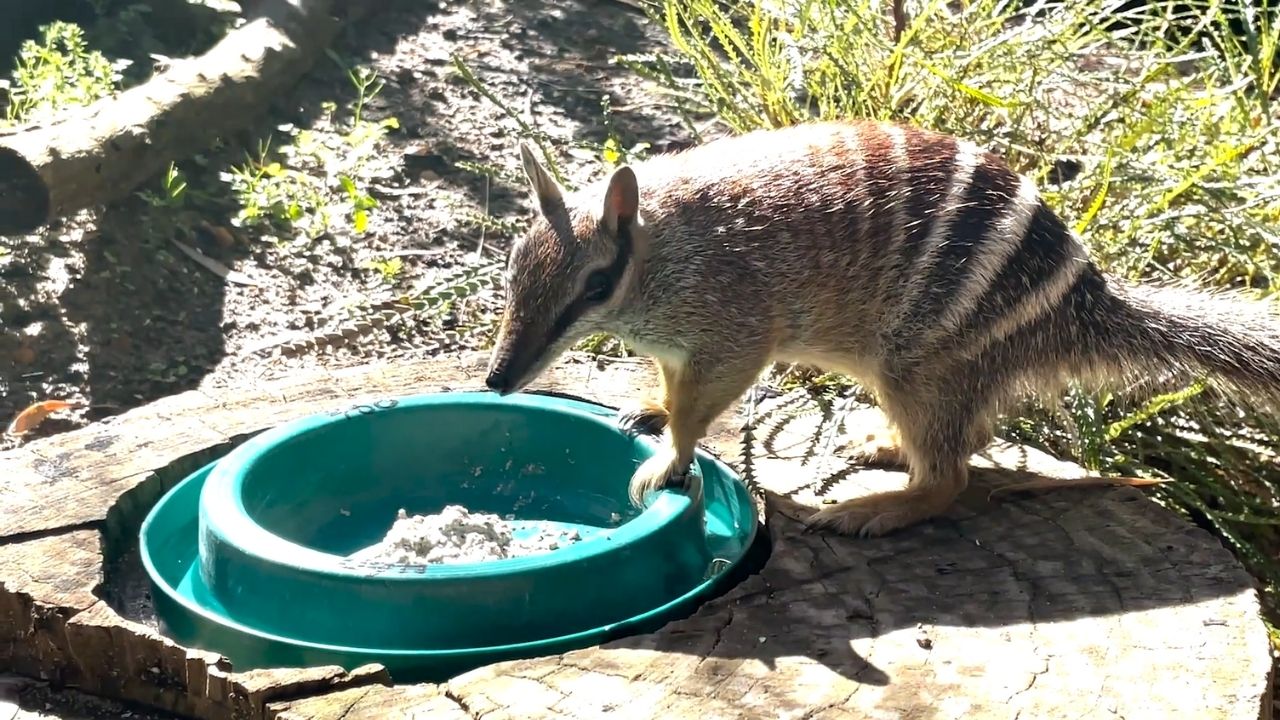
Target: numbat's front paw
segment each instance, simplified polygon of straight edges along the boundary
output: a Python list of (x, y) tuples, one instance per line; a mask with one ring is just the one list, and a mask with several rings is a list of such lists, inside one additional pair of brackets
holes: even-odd
[(638, 508), (643, 508), (648, 495), (665, 488), (671, 488), (686, 491), (691, 489), (692, 473), (688, 472), (689, 467), (681, 467), (674, 452), (664, 450), (655, 455), (641, 465), (635, 472), (630, 482), (629, 491), (631, 502)]
[(668, 414), (666, 409), (658, 405), (650, 403), (637, 403), (627, 405), (620, 409), (617, 423), (619, 427), (630, 436), (634, 436), (638, 434), (657, 435), (662, 433), (668, 423)]
[(805, 521), (805, 531), (832, 531), (838, 534), (867, 538), (882, 536), (899, 529), (921, 522), (944, 512), (948, 503), (908, 491), (898, 491), (877, 494), (849, 500), (818, 510)]

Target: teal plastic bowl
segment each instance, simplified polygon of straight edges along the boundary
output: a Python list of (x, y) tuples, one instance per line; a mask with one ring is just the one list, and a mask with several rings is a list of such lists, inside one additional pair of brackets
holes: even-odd
[[(417, 395), (298, 420), (262, 433), (176, 485), (151, 511), (141, 529), (141, 552), (163, 631), (182, 643), (223, 653), (239, 668), (332, 664), (351, 668), (370, 662), (384, 663), (398, 680), (440, 680), (476, 666), (507, 659), (561, 652), (656, 628), (718, 592), (756, 537), (756, 516), (748, 491), (728, 466), (700, 451), (695, 463), (703, 492), (692, 497), (676, 491), (660, 491), (642, 512), (629, 505), (626, 485), (636, 466), (655, 452), (652, 438), (630, 438), (616, 427), (616, 410), (573, 398), (549, 394), (461, 392)], [(411, 514), (434, 513), (448, 503), (512, 518), (517, 527), (539, 521), (577, 530), (583, 539), (545, 553), (479, 563), (407, 566), (353, 561), (346, 556), (383, 538), (401, 507)]]

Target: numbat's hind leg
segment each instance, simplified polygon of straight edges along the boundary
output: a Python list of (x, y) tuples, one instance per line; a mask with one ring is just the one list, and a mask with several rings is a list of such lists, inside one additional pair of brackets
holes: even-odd
[(848, 500), (815, 512), (805, 523), (809, 530), (831, 530), (840, 534), (865, 537), (877, 537), (945, 513), (967, 484), (967, 465), (965, 461), (953, 459), (949, 460), (936, 459), (920, 471), (912, 470), (909, 486), (906, 490), (885, 492)]
[(860, 465), (890, 468), (907, 468), (908, 458), (902, 447), (900, 434), (897, 428), (884, 413), (879, 413), (878, 421), (873, 421), (863, 426), (856, 427), (856, 432), (850, 433), (851, 439), (844, 454), (854, 463)]
[(901, 447), (909, 462), (909, 481), (906, 489), (875, 494), (845, 501), (815, 512), (805, 523), (810, 530), (832, 530), (841, 534), (869, 537), (880, 536), (945, 513), (967, 485), (968, 458), (991, 441), (989, 423), (970, 402), (943, 401), (930, 404), (890, 397), (885, 406), (903, 441)]

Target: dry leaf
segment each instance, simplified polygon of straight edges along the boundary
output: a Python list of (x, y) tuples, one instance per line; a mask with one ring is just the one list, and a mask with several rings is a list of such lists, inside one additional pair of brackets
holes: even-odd
[(82, 403), (57, 400), (47, 400), (32, 404), (18, 414), (8, 426), (5, 434), (14, 435), (23, 435), (35, 429), (46, 420), (48, 416), (58, 411), (83, 407)]
[(1119, 486), (1140, 487), (1166, 483), (1167, 479), (1144, 478), (1134, 477), (1089, 477), (1081, 479), (1062, 479), (1042, 478), (1000, 487), (992, 490), (988, 496), (988, 501), (999, 494), (1005, 494), (1029, 490), (1052, 489), (1103, 486)]
[(200, 229), (208, 234), (221, 249), (230, 249), (236, 245), (236, 237), (228, 228), (218, 225), (214, 225), (206, 220), (201, 219), (199, 225)]
[(13, 361), (17, 364), (26, 366), (31, 365), (35, 362), (37, 358), (36, 351), (29, 345), (24, 344), (18, 348), (13, 352)]
[(175, 238), (171, 238), (171, 242), (187, 255), (203, 267), (209, 270), (228, 282), (244, 285), (257, 286), (257, 282), (244, 273), (231, 269), (216, 260), (205, 255), (201, 252), (183, 243)]

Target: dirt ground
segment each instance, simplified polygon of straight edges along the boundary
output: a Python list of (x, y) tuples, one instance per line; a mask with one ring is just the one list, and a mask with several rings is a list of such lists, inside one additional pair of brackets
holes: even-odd
[[(460, 79), (449, 57), (457, 52), (501, 103), (559, 141), (607, 138), (600, 100), (608, 95), (613, 125), (625, 148), (642, 141), (664, 150), (688, 137), (678, 121), (630, 71), (610, 63), (614, 55), (653, 51), (663, 40), (662, 30), (626, 3), (608, 0), (479, 3), (445, 0), (438, 2), (398, 2), (347, 30), (333, 49), (348, 61), (376, 68), (387, 84), (364, 111), (372, 121), (393, 115), (400, 123), (377, 154), (386, 171), (370, 190), (379, 202), (363, 237), (341, 231), (308, 243), (273, 243), (241, 229), (229, 244), (198, 224), (227, 228), (235, 207), (197, 218), (197, 232), (178, 235), (143, 226), (150, 208), (138, 198), (64, 221), (37, 235), (0, 239), (0, 339), (0, 426), (31, 402), (53, 398), (83, 403), (86, 407), (50, 417), (31, 437), (60, 432), (202, 384), (242, 384), (280, 376), (302, 367), (337, 366), (396, 357), (418, 357), (488, 342), (497, 296), (489, 288), (438, 317), (376, 331), (340, 349), (281, 357), (276, 342), (333, 326), (344, 317), (464, 266), (503, 260), (510, 237), (460, 220), (461, 208), (521, 222), (529, 213), (515, 145), (518, 123)], [(302, 128), (316, 122), (326, 101), (345, 106), (356, 91), (338, 64), (322, 56), (308, 77), (232, 147), (211, 155), (206, 176), (190, 175), (192, 187), (216, 181), (216, 174), (286, 122)], [(251, 278), (255, 286), (226, 282), (185, 255), (171, 240), (178, 239)], [(596, 159), (565, 154), (560, 157), (567, 176), (580, 183), (599, 171)], [(461, 166), (469, 161), (503, 166), (517, 181), (492, 181)], [(364, 263), (398, 256), (404, 268), (390, 285)], [(18, 441), (0, 436), (0, 450)], [(452, 341), (441, 334), (444, 330), (459, 331)]]

